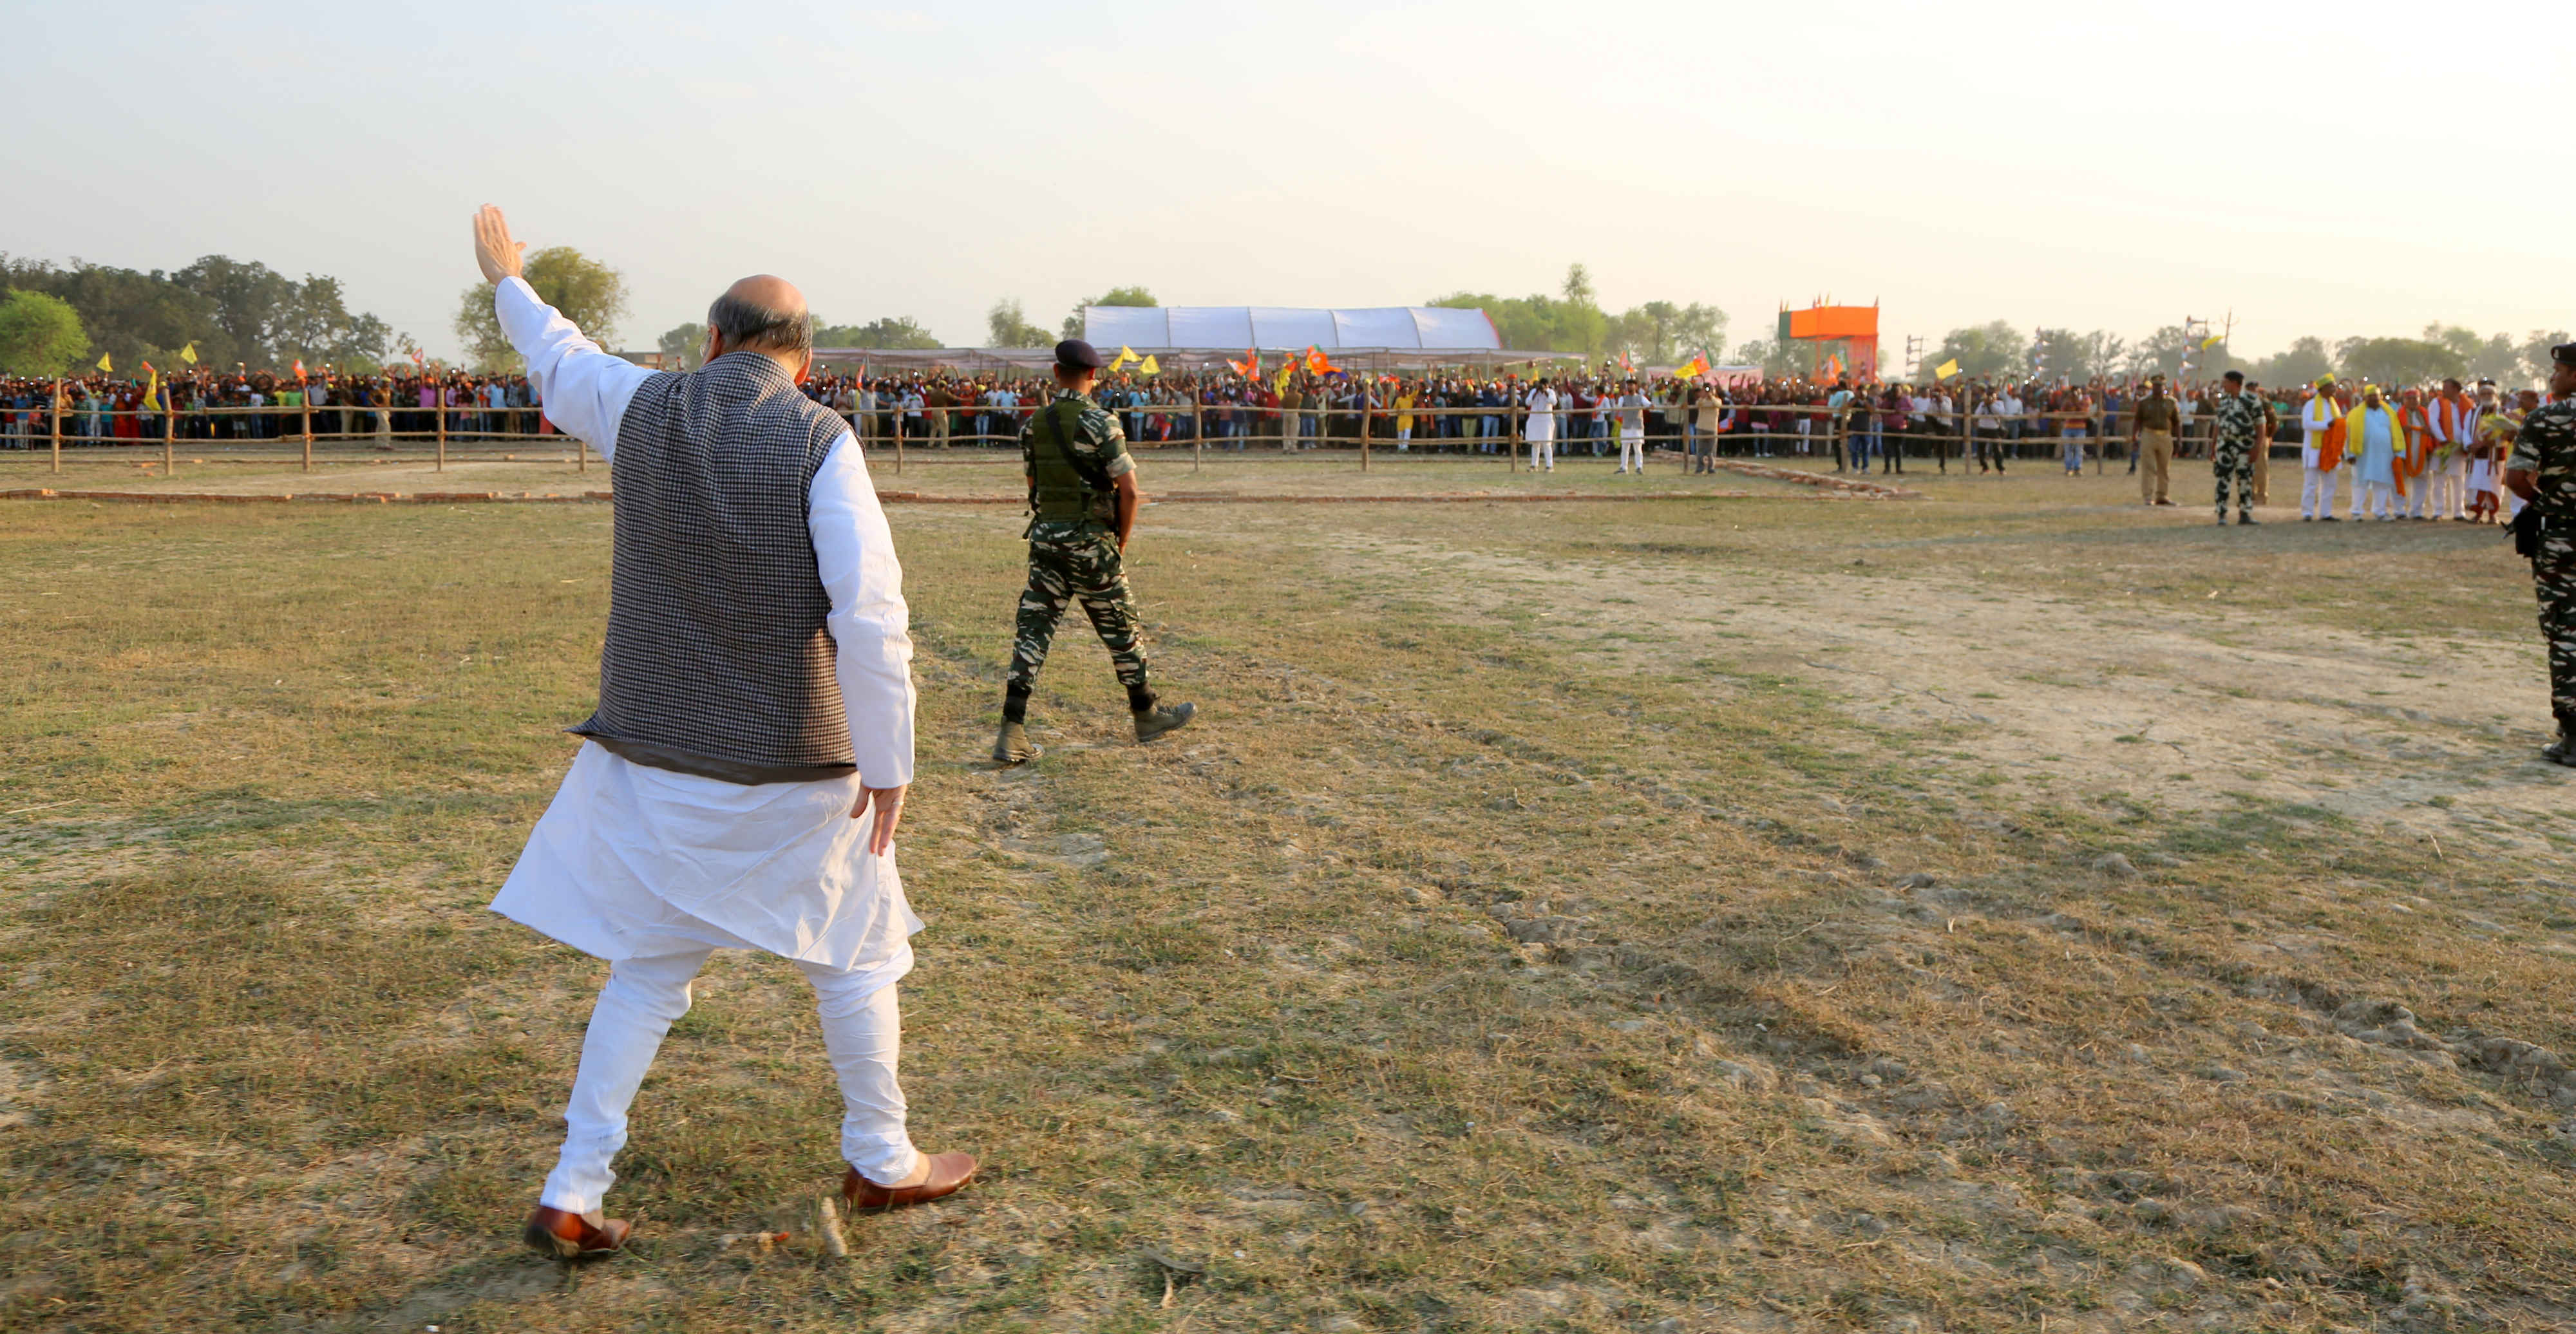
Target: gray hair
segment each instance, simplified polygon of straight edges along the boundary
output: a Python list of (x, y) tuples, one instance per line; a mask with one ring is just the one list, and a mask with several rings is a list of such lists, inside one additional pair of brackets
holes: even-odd
[(809, 312), (786, 313), (746, 301), (729, 294), (720, 296), (709, 306), (707, 325), (721, 336), (727, 350), (751, 350), (802, 355), (811, 352), (813, 331)]

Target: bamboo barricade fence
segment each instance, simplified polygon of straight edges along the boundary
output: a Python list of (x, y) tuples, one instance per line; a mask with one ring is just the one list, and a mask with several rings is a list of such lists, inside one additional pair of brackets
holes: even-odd
[[(1927, 424), (1854, 426), (1850, 414), (1815, 405), (1735, 404), (1721, 410), (1732, 426), (1712, 437), (1696, 432), (1696, 409), (1678, 424), (1665, 420), (1665, 404), (1650, 404), (1647, 450), (1691, 460), (1699, 455), (1827, 458), (1856, 468), (1871, 460), (1974, 461), (1982, 447), (1994, 458), (2029, 463), (2064, 459), (2066, 423), (2083, 423), (2080, 458), (2098, 473), (2129, 436), (2096, 414), (2029, 412), (2009, 416), (1956, 409)], [(538, 407), (303, 404), (297, 407), (59, 410), (46, 414), (50, 471), (60, 474), (67, 443), (75, 453), (152, 444), (140, 431), (130, 436), (64, 434), (65, 418), (156, 418), (164, 476), (175, 475), (177, 446), (182, 440), (224, 449), (292, 447), (302, 471), (313, 469), (317, 443), (369, 443), (368, 460), (390, 462), (401, 440), (430, 444), (433, 470), (446, 472), (453, 442), (471, 441), (477, 456), (499, 446), (569, 447), (576, 472), (587, 472), (587, 442), (561, 432), (493, 429), (491, 419), (542, 420)], [(1154, 419), (1188, 427), (1180, 439), (1130, 440), (1131, 449), (1157, 451), (1187, 444), (1193, 472), (1203, 469), (1210, 443), (1250, 461), (1355, 452), (1360, 471), (1372, 471), (1389, 439), (1407, 456), (1489, 455), (1511, 467), (1527, 463), (1529, 410), (1525, 405), (1249, 407), (1193, 402), (1124, 405), (1107, 409), (1124, 423)], [(955, 461), (1009, 463), (1026, 410), (949, 407), (842, 414), (864, 445), (891, 444), (895, 473), (903, 473), (911, 445), (938, 441), (941, 452), (987, 450), (997, 457)], [(1586, 413), (1561, 408), (1553, 452), (1570, 458), (1590, 449), (1616, 450), (1616, 437), (1590, 431), (1617, 414), (1607, 406)], [(2185, 449), (2209, 444), (2213, 421), (2196, 415), (2176, 444)], [(316, 415), (335, 412), (342, 430), (316, 431)], [(1444, 418), (1462, 423), (1456, 434), (1442, 435), (1433, 427)], [(1400, 439), (1398, 422), (1411, 417), (1417, 429)], [(206, 434), (182, 434), (182, 421), (196, 423)], [(289, 421), (293, 432), (260, 433)], [(1770, 430), (1754, 429), (1756, 416), (1769, 419)], [(972, 432), (959, 428), (978, 418), (983, 424)]]

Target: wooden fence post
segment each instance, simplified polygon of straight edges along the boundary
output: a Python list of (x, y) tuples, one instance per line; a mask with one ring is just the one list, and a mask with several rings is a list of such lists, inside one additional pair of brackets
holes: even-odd
[(1193, 422), (1193, 473), (1199, 472), (1203, 457), (1204, 431), (1205, 419), (1198, 390), (1191, 391), (1191, 402)]
[(309, 473), (312, 465), (313, 434), (310, 401), (311, 392), (310, 386), (300, 386), (299, 395), (302, 454), (302, 471)]
[(51, 443), (51, 471), (56, 474), (61, 473), (61, 418), (64, 404), (61, 376), (56, 376), (54, 382), (52, 396), (48, 414)]
[(1369, 406), (1365, 391), (1363, 391), (1362, 406), (1360, 414), (1360, 470), (1365, 473), (1371, 470), (1371, 450), (1372, 433), (1370, 429), (1373, 408)]
[(176, 407), (178, 399), (175, 389), (168, 390), (170, 409), (164, 413), (164, 478), (175, 475), (175, 453)]
[(435, 471), (443, 473), (447, 449), (447, 430), (445, 389), (443, 385), (433, 384), (432, 391), (436, 449)]

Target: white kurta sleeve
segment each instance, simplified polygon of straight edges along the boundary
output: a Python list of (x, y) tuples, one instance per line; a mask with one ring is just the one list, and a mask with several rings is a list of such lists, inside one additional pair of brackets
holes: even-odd
[(861, 782), (872, 789), (909, 785), (913, 775), (915, 691), (909, 668), (912, 653), (901, 571), (887, 524), (856, 439), (845, 431), (831, 448), (809, 488), (809, 526), (821, 579), (832, 606), (827, 625), (835, 644), (838, 676)]
[(494, 300), (501, 328), (527, 364), (527, 376), (547, 419), (561, 430), (587, 442), (612, 459), (618, 427), (637, 387), (654, 373), (607, 353), (545, 302), (522, 278), (510, 277), (497, 285)]

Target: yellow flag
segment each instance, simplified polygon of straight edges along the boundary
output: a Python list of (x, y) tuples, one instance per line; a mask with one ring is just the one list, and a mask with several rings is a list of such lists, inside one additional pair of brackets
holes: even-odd
[(160, 401), (157, 371), (147, 361), (142, 367), (147, 373), (148, 381), (143, 400), (146, 408), (158, 408)]
[(1138, 368), (1139, 373), (1150, 377), (1159, 375), (1159, 365), (1155, 355), (1148, 354), (1142, 358)]
[(1957, 373), (1959, 369), (1958, 362), (1954, 358), (1947, 360), (1935, 369), (1936, 379), (1946, 379)]
[(1274, 393), (1284, 393), (1289, 383), (1296, 364), (1293, 357), (1283, 362), (1274, 378)]
[(183, 362), (192, 366), (196, 364), (198, 360), (192, 341), (183, 347), (178, 355)]
[(1122, 345), (1117, 355), (1113, 360), (1109, 368), (1111, 373), (1116, 373), (1128, 364), (1141, 360), (1129, 347)]
[(99, 371), (112, 373), (113, 369), (109, 355), (103, 353), (96, 366)]
[(2215, 347), (2224, 341), (2224, 334), (2213, 334), (2202, 341), (2199, 345), (2200, 349), (2205, 350)]

